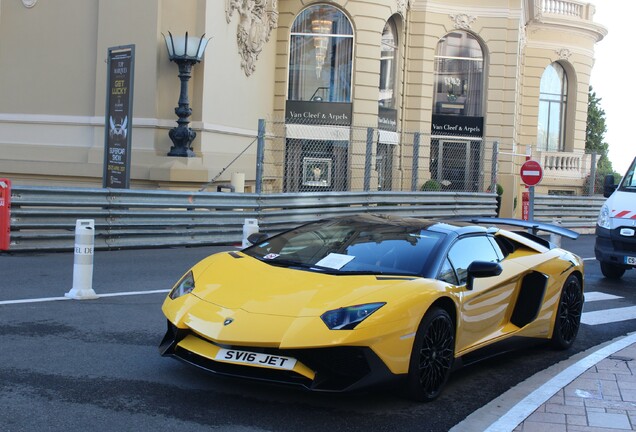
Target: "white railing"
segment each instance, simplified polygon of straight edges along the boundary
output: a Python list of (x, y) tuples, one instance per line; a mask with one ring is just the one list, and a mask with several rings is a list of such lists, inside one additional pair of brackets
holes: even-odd
[(581, 2), (569, 0), (542, 0), (542, 12), (549, 14), (562, 15), (571, 17), (575, 17), (583, 19), (589, 19), (584, 12), (586, 9), (586, 4)]
[(544, 175), (550, 177), (569, 178), (578, 179), (585, 178), (590, 172), (590, 166), (589, 155), (583, 154), (575, 154), (567, 152), (552, 152), (540, 151), (538, 158), (544, 169)]

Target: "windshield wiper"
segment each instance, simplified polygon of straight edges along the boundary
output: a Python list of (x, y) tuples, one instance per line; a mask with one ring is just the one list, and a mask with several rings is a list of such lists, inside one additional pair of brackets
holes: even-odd
[(265, 259), (262, 257), (257, 257), (260, 261), (269, 264), (276, 266), (283, 267), (296, 267), (307, 268), (312, 266), (296, 261), (276, 258), (270, 259)]
[(394, 276), (415, 277), (420, 277), (420, 275), (409, 272), (391, 271), (362, 270), (348, 271), (339, 270), (338, 274), (347, 275), (367, 275), (390, 276)]
[(280, 267), (291, 268), (296, 268), (304, 270), (315, 271), (327, 274), (337, 275), (338, 274), (347, 274), (347, 272), (343, 272), (339, 270), (334, 268), (317, 265), (308, 264), (295, 261), (291, 260), (284, 260), (278, 259), (266, 260), (259, 258), (262, 262), (276, 266)]
[(410, 272), (390, 271), (368, 270), (346, 270), (312, 264), (304, 263), (296, 261), (276, 258), (272, 259), (263, 259), (263, 257), (258, 257), (259, 261), (279, 267), (292, 268), (298, 268), (306, 270), (312, 270), (322, 272), (333, 275), (352, 275), (391, 276), (416, 277), (420, 277), (420, 275)]

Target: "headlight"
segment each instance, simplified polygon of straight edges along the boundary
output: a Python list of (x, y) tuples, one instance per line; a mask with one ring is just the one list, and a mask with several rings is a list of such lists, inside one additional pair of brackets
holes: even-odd
[(610, 216), (608, 207), (605, 203), (601, 209), (598, 218), (597, 223), (601, 228), (610, 229)]
[(169, 297), (173, 300), (191, 292), (195, 287), (194, 277), (191, 270), (179, 280), (170, 293)]
[(321, 317), (321, 318), (330, 330), (349, 330), (353, 329), (361, 322), (386, 303), (372, 303), (346, 307), (325, 312)]

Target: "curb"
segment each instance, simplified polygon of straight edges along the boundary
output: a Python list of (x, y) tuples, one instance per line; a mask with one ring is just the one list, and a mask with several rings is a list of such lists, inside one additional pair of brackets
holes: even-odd
[(449, 432), (465, 432), (472, 431), (495, 432), (508, 432), (512, 431), (542, 405), (558, 392), (594, 365), (618, 351), (636, 343), (636, 333), (631, 333), (581, 352), (538, 373), (518, 384), (489, 403), (471, 414), (467, 418), (450, 429)]

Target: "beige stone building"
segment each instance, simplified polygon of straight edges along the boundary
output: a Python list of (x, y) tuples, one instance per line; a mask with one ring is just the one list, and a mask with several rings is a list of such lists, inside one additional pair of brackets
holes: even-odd
[[(246, 192), (255, 190), (258, 121), (281, 122), (280, 133), (268, 127), (269, 143), (267, 157), (276, 159), (263, 188), (295, 191), (384, 189), (409, 190), (430, 178), (469, 190), (484, 190), (491, 181), (493, 143), (497, 142), (497, 181), (504, 186), (504, 215), (510, 215), (519, 190), (519, 166), (528, 150), (545, 170), (536, 192), (582, 194), (592, 161), (584, 150), (589, 78), (594, 61), (594, 46), (607, 32), (593, 20), (594, 6), (575, 0), (357, 0), (0, 0), (0, 175), (20, 184), (102, 187), (105, 174), (105, 146), (109, 136), (127, 137), (130, 188), (197, 189), (214, 178), (216, 184), (229, 182), (233, 172), (245, 174)], [(173, 144), (168, 131), (176, 126), (175, 108), (181, 94), (177, 65), (170, 61), (164, 37), (170, 33), (177, 39), (185, 34), (210, 37), (202, 62), (193, 66), (188, 91), (191, 113), (189, 126), (196, 132), (191, 157), (168, 156)], [(130, 84), (131, 120), (106, 122), (113, 96), (110, 48), (134, 45), (133, 71)], [(372, 179), (365, 184), (364, 164), (357, 163), (367, 150), (363, 133), (374, 126)], [(421, 133), (415, 160), (415, 132)]]

